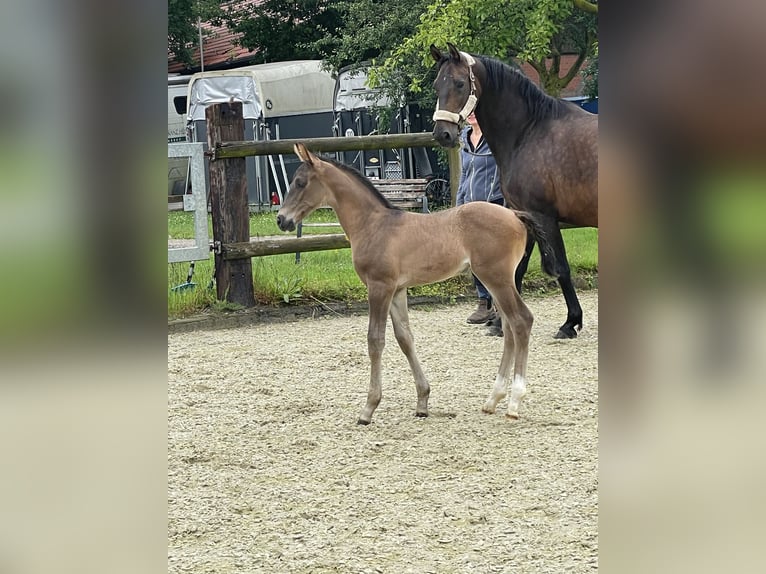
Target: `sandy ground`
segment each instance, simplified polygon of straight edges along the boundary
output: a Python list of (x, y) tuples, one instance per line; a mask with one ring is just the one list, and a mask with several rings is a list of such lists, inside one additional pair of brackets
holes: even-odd
[(398, 349), (389, 324), (384, 359), (384, 398), (369, 427), (355, 425), (365, 399), (369, 379), (365, 315), (333, 316), (287, 322), (271, 322), (236, 328), (173, 334), (168, 336), (168, 480), (169, 572), (360, 573), (538, 573), (589, 572), (597, 570), (598, 291), (582, 291), (585, 328), (575, 341), (557, 341), (552, 338), (567, 313), (561, 296), (526, 299), (535, 317), (528, 372), (528, 391), (516, 422), (504, 419), (505, 401), (493, 416), (480, 413), (500, 361), (501, 339), (484, 336), (484, 327), (464, 323), (473, 306), (468, 304), (410, 310), (417, 351), (431, 384), (430, 418), (415, 418), (415, 389), (405, 358)]

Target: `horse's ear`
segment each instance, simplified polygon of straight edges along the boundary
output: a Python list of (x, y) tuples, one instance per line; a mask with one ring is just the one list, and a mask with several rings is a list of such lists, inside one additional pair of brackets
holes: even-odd
[(444, 55), (434, 44), (431, 44), (430, 48), (430, 52), (434, 60), (438, 63), (443, 59)]
[(301, 161), (305, 163), (312, 164), (312, 155), (305, 146), (303, 143), (299, 143), (294, 144), (294, 149), (295, 153)]
[(459, 61), (461, 58), (460, 52), (457, 47), (453, 44), (449, 42), (447, 42), (447, 46), (449, 50), (449, 54), (451, 59), (455, 61)]

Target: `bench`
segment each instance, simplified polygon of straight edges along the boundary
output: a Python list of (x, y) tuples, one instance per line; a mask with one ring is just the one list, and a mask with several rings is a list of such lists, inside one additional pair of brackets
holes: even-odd
[(426, 191), (428, 184), (428, 180), (424, 179), (384, 179), (382, 180), (370, 180), (373, 184), (391, 203), (397, 207), (405, 209), (419, 209), (424, 213), (429, 213)]

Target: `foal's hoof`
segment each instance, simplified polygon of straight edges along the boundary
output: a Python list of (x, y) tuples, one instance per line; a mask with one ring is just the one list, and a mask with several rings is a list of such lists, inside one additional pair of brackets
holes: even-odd
[(425, 418), (429, 416), (427, 412), (416, 412), (415, 415), (416, 417), (421, 418)]
[(360, 419), (357, 420), (357, 424), (360, 425), (369, 425), (371, 421), (366, 421), (360, 418)]
[(557, 339), (573, 339), (577, 337), (577, 331), (573, 328), (565, 327), (561, 327), (557, 333), (554, 338)]
[(512, 420), (518, 420), (519, 418), (518, 414), (506, 413), (505, 416), (507, 419)]

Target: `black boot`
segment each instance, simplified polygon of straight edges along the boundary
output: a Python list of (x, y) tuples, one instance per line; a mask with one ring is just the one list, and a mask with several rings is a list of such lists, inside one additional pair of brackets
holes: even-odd
[(502, 323), (499, 315), (495, 314), (494, 318), (487, 323), (488, 327), (486, 334), (488, 336), (494, 336), (503, 337)]

